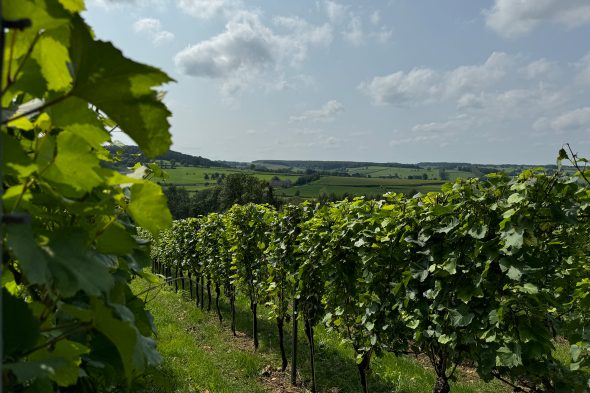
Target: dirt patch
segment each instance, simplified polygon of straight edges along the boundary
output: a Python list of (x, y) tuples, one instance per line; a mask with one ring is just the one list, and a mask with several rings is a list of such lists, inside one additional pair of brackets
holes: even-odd
[(289, 371), (283, 372), (279, 369), (269, 365), (266, 365), (260, 373), (259, 379), (265, 387), (265, 390), (271, 393), (303, 393), (307, 391), (305, 388), (297, 386), (293, 386), (290, 381), (290, 376)]
[(254, 351), (254, 346), (253, 339), (250, 337), (245, 333), (240, 331), (236, 331), (236, 335), (235, 336), (231, 336), (235, 344), (237, 350), (247, 351), (251, 352)]

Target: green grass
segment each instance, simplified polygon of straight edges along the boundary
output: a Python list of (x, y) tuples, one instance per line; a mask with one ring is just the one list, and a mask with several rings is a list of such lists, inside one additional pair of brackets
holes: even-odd
[(300, 197), (309, 198), (316, 197), (323, 193), (341, 195), (345, 193), (352, 195), (382, 195), (388, 192), (394, 192), (403, 193), (414, 190), (424, 193), (432, 191), (440, 191), (443, 181), (437, 180), (390, 179), (378, 178), (366, 178), (335, 176), (322, 176), (320, 179), (311, 183), (301, 186), (277, 190), (276, 195), (294, 196), (298, 193)]
[[(162, 184), (174, 184), (185, 188), (189, 191), (196, 191), (215, 186), (217, 181), (210, 176), (216, 173), (226, 175), (240, 173), (245, 173), (253, 175), (262, 180), (271, 180), (274, 176), (278, 176), (282, 181), (287, 180), (296, 181), (299, 175), (289, 175), (278, 173), (257, 172), (255, 171), (226, 168), (210, 167), (212, 168), (198, 167), (177, 167), (173, 169), (167, 169), (164, 171), (168, 174), (168, 178)], [(205, 175), (209, 175), (209, 179), (205, 179)]]
[[(413, 190), (425, 193), (431, 191), (439, 191), (441, 186), (444, 182), (437, 180), (396, 179), (336, 176), (323, 176), (318, 180), (303, 186), (284, 188), (279, 188), (275, 190), (276, 195), (291, 197), (297, 194), (304, 198), (315, 198), (324, 193), (329, 194), (333, 193), (339, 196), (346, 194), (355, 195), (381, 195), (387, 192), (406, 192)], [(167, 169), (168, 178), (164, 183), (175, 184), (184, 188), (188, 191), (199, 191), (216, 185), (216, 179), (205, 179), (206, 173), (210, 178), (213, 173), (221, 174), (246, 173), (251, 174), (262, 180), (270, 180), (276, 175), (282, 180), (289, 180), (294, 183), (300, 175), (260, 172), (227, 168), (179, 167), (172, 169)]]
[[(369, 175), (374, 178), (377, 177), (398, 176), (403, 179), (405, 179), (411, 175), (413, 176), (427, 174), (429, 180), (440, 180), (438, 168), (427, 168), (419, 169), (400, 167), (387, 167), (374, 165), (376, 166), (369, 166), (357, 168), (348, 168), (347, 170), (350, 175), (357, 173), (363, 175)], [(469, 172), (454, 170), (445, 170), (450, 180), (454, 180), (457, 178), (468, 178), (473, 177), (473, 173)]]
[[(289, 387), (288, 375), (274, 370), (270, 377), (261, 377), (259, 373), (269, 365), (278, 368), (280, 361), (275, 324), (266, 318), (264, 308), (259, 312), (260, 348), (255, 354), (249, 335), (251, 324), (251, 315), (245, 299), (240, 299), (237, 306), (237, 329), (240, 333), (237, 338), (232, 335), (226, 320), (220, 325), (214, 312), (201, 311), (189, 297), (187, 292), (177, 294), (167, 287), (160, 291), (150, 292), (147, 306), (153, 315), (158, 332), (158, 348), (164, 359), (163, 364), (146, 377), (141, 388), (134, 390), (144, 393), (171, 392), (210, 392), (255, 393), (272, 391), (305, 392), (305, 389), (291, 390), (281, 390), (279, 386)], [(316, 328), (316, 373), (319, 393), (351, 393), (361, 391), (352, 349), (335, 335), (321, 328)], [(434, 371), (412, 357), (397, 357), (387, 354), (373, 361), (369, 382), (371, 392), (418, 393), (431, 392), (434, 381)], [(452, 385), (454, 393), (486, 393), (509, 392), (504, 386), (496, 382), (487, 384), (470, 374), (460, 376), (459, 382)], [(304, 387), (309, 387), (309, 354), (304, 333), (299, 331), (298, 356), (300, 381)], [(137, 293), (147, 288), (147, 284), (139, 280), (132, 282), (132, 289)], [(290, 324), (286, 326), (285, 338), (289, 359), (291, 336)], [(222, 298), (222, 311), (224, 318), (229, 319), (228, 304)]]

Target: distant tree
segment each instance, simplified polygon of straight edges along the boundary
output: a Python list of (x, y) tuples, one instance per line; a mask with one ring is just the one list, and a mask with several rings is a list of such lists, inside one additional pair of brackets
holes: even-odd
[(444, 168), (440, 168), (439, 171), (439, 176), (440, 180), (447, 180), (449, 179), (448, 175), (445, 170)]
[(221, 210), (227, 210), (234, 204), (245, 204), (250, 202), (255, 203), (268, 203), (272, 205), (277, 205), (277, 201), (274, 196), (272, 187), (266, 182), (246, 173), (237, 173), (227, 175), (221, 189), (220, 196), (219, 194)]
[(194, 193), (190, 200), (190, 215), (194, 217), (201, 215), (205, 215), (212, 212), (217, 212), (221, 211), (221, 207), (219, 201), (219, 196), (221, 192), (221, 187), (216, 187), (210, 188)]
[(190, 200), (189, 195), (187, 190), (181, 187), (177, 187), (176, 185), (171, 185), (162, 189), (168, 200), (168, 205), (174, 219), (180, 219), (189, 217), (190, 209)]
[(422, 178), (423, 180), (427, 180), (428, 179), (428, 175), (427, 173), (423, 173)]
[(209, 180), (209, 176), (206, 172), (204, 175), (204, 179), (207, 180)]

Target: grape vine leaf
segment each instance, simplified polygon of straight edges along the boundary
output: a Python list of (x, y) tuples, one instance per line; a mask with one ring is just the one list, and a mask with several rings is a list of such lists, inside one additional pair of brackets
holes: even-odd
[(39, 323), (28, 306), (23, 300), (12, 295), (4, 288), (2, 288), (2, 308), (3, 312), (2, 325), (2, 330), (3, 352), (4, 356), (11, 355), (18, 352), (22, 352), (29, 349), (35, 345), (39, 336)]
[(156, 68), (135, 62), (127, 58), (110, 43), (93, 39), (79, 16), (75, 17), (72, 35), (72, 44), (70, 55), (73, 61), (74, 85), (71, 94), (92, 103), (102, 111), (136, 142), (144, 153), (151, 157), (165, 153), (171, 144), (168, 118), (171, 114), (164, 104), (160, 101), (154, 87), (174, 80)]

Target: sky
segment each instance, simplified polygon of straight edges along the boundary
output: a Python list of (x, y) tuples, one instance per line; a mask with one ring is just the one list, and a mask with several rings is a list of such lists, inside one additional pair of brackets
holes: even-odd
[[(165, 101), (172, 112), (171, 123), (173, 150), (218, 160), (245, 161), (268, 159), (337, 160), (412, 163), (430, 161), (536, 164), (554, 163), (559, 149), (567, 142), (582, 156), (590, 157), (590, 0), (376, 0), (372, 1), (300, 0), (88, 0), (84, 17), (100, 39), (111, 41), (130, 58), (159, 67), (177, 81), (162, 88), (167, 92)], [(128, 142), (121, 133), (114, 138)]]

